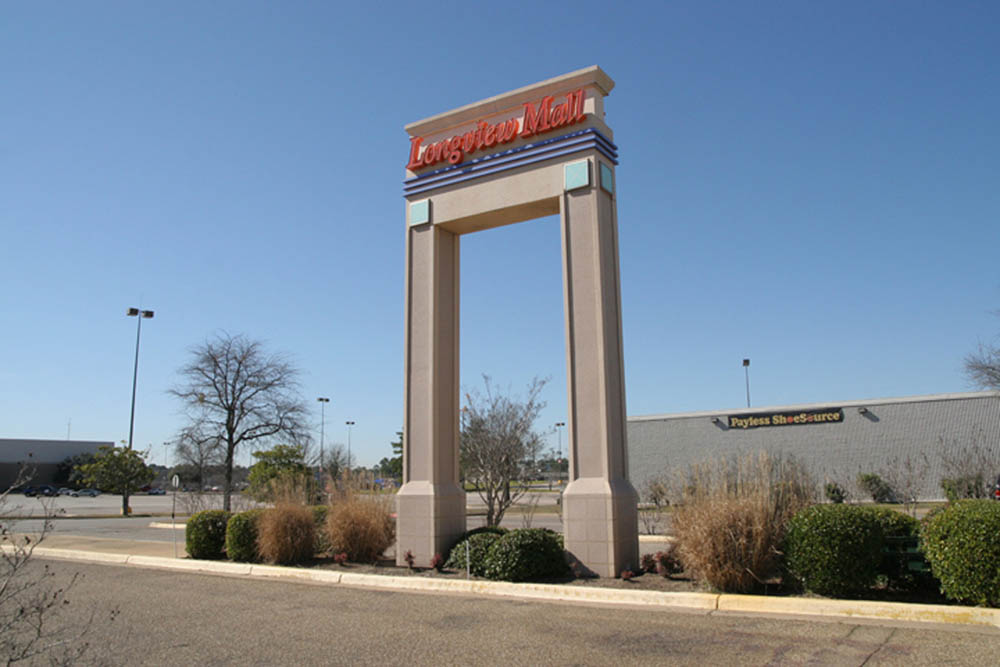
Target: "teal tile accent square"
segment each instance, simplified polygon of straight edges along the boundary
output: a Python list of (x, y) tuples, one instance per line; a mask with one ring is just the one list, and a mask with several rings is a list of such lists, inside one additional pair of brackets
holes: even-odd
[(569, 163), (564, 166), (564, 190), (569, 191), (590, 185), (589, 170), (589, 160), (583, 160), (577, 162)]
[(600, 164), (600, 182), (602, 189), (613, 195), (615, 190), (614, 178), (614, 174), (611, 168), (602, 162)]
[(423, 224), (430, 221), (430, 199), (410, 203), (410, 224), (413, 225)]

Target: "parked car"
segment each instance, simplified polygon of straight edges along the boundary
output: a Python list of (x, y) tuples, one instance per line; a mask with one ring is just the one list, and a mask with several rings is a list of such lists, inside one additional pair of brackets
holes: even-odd
[(76, 490), (65, 487), (58, 489), (58, 496), (65, 496), (78, 497), (79, 494)]
[(165, 490), (161, 488), (152, 488), (147, 491), (148, 496), (149, 495), (165, 495)]
[(82, 489), (77, 492), (79, 496), (84, 496), (95, 497), (101, 494), (100, 490), (88, 488), (86, 489)]
[(37, 486), (26, 487), (23, 495), (31, 497), (38, 496), (53, 497), (59, 494), (56, 488), (50, 485), (39, 485)]

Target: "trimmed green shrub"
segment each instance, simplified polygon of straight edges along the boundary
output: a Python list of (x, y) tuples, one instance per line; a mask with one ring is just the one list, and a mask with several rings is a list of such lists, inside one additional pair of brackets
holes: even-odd
[(484, 575), (489, 579), (509, 581), (529, 581), (551, 577), (556, 577), (566, 574), (569, 570), (565, 557), (562, 536), (545, 529), (518, 529), (505, 534), (491, 546), (487, 555)]
[(859, 487), (871, 496), (872, 500), (877, 503), (894, 503), (898, 502), (896, 492), (889, 483), (882, 479), (878, 474), (872, 473), (859, 474), (857, 482)]
[(257, 527), (257, 520), (263, 510), (255, 509), (231, 515), (227, 524), (225, 544), (226, 554), (230, 560), (241, 562), (260, 562), (260, 557), (257, 547), (258, 532)]
[(223, 559), (226, 539), (226, 531), (230, 513), (223, 510), (205, 510), (194, 514), (187, 521), (185, 533), (186, 550), (191, 558), (202, 559)]
[(463, 571), (467, 569), (466, 550), (468, 544), (468, 568), (472, 575), (479, 576), (485, 576), (485, 569), (490, 548), (501, 539), (503, 533), (492, 531), (480, 531), (461, 541), (453, 547), (445, 564), (445, 568)]
[(835, 482), (829, 482), (825, 484), (824, 491), (825, 496), (831, 503), (840, 504), (844, 502), (846, 498), (846, 492), (840, 485)]
[(851, 595), (862, 591), (874, 585), (882, 561), (883, 533), (879, 517), (872, 508), (851, 505), (832, 504), (812, 506), (796, 514), (789, 523), (784, 545), (785, 565), (788, 573), (808, 590), (823, 595)]
[[(468, 539), (474, 535), (486, 533), (493, 534), (500, 536), (506, 534), (509, 530), (499, 526), (492, 526), (484, 525), (467, 531), (461, 534), (452, 546), (448, 550), (445, 554), (446, 562), (450, 559), (453, 551), (459, 544), (463, 544), (464, 550), (464, 541)], [(464, 570), (464, 554), (462, 557), (462, 567)]]
[(330, 551), (331, 546), (326, 527), (329, 508), (327, 505), (314, 505), (309, 508), (313, 513), (315, 528), (315, 552), (318, 554), (325, 554)]
[(954, 478), (941, 478), (940, 485), (948, 501), (952, 502), (963, 499), (988, 497), (987, 486), (982, 473), (978, 473), (973, 475), (967, 475)]
[(884, 538), (883, 552), (878, 574), (884, 576), (889, 587), (897, 589), (912, 589), (928, 585), (932, 582), (929, 573), (911, 571), (908, 564), (912, 561), (921, 562), (926, 567), (922, 554), (909, 552), (919, 548), (920, 521), (907, 514), (888, 508), (873, 507), (868, 509), (874, 514)]
[(922, 547), (934, 575), (940, 582), (942, 593), (954, 600), (979, 605), (1000, 606), (1000, 503), (988, 500), (960, 500), (927, 517), (921, 531)]

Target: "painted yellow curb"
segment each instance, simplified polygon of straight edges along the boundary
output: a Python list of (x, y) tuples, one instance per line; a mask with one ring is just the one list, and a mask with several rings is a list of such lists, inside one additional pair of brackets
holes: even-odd
[(958, 606), (866, 601), (839, 600), (808, 598), (784, 598), (764, 596), (721, 594), (718, 603), (718, 611), (756, 612), (834, 617), (962, 624), (1000, 627), (1000, 609)]

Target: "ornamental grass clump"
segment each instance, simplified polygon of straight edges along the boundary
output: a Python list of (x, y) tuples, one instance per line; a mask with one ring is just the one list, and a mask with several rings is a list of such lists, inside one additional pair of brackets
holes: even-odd
[(351, 562), (376, 563), (388, 547), (392, 545), (395, 538), (395, 523), (391, 513), (393, 495), (384, 494), (369, 494), (345, 493), (343, 496), (333, 501), (329, 508), (326, 523), (326, 530), (331, 551), (338, 553), (346, 553)]
[(926, 517), (921, 532), (922, 548), (935, 576), (940, 582), (941, 590), (947, 597), (960, 602), (993, 607), (1000, 606), (1000, 503), (983, 499), (957, 501)]
[(315, 528), (313, 512), (309, 508), (301, 505), (283, 503), (262, 512), (257, 521), (258, 538), (257, 543), (258, 551), (263, 561), (274, 564), (293, 564), (313, 559), (315, 547)]
[(749, 592), (763, 587), (765, 583), (780, 574), (780, 546), (783, 542), (788, 521), (800, 510), (814, 503), (816, 498), (816, 484), (803, 465), (792, 457), (760, 453), (724, 460), (717, 460), (693, 465), (675, 484), (672, 520), (680, 559), (691, 573), (717, 590), (725, 592)]

